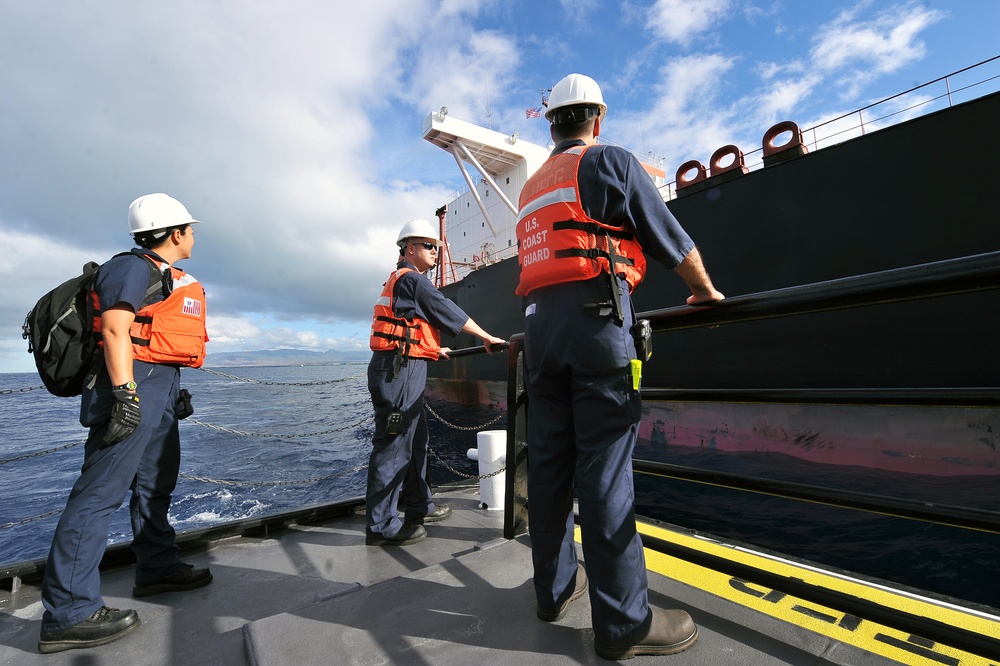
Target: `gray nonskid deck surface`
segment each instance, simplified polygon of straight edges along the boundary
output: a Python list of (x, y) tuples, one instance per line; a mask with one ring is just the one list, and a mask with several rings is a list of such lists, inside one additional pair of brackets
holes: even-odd
[[(576, 600), (560, 623), (546, 624), (535, 617), (528, 540), (502, 540), (502, 512), (478, 510), (475, 489), (452, 489), (440, 496), (457, 511), (449, 521), (427, 526), (430, 538), (408, 547), (365, 547), (363, 514), (316, 525), (294, 526), (263, 539), (242, 537), (218, 542), (210, 549), (185, 554), (186, 562), (211, 566), (215, 579), (209, 586), (193, 591), (132, 599), (132, 567), (102, 572), (102, 591), (108, 605), (137, 609), (143, 623), (136, 632), (117, 642), (91, 649), (41, 655), (36, 650), (42, 612), (37, 583), (23, 585), (18, 592), (0, 591), (0, 664), (180, 664), (258, 664), (265, 666), (316, 664), (464, 664), (607, 663), (594, 653), (588, 597)], [(641, 658), (633, 664), (827, 664), (876, 665), (890, 662), (722, 600), (650, 572), (651, 604), (688, 609), (700, 626), (701, 638), (689, 651), (671, 657)]]
[[(526, 664), (606, 664), (594, 651), (588, 597), (573, 602), (567, 615), (557, 623), (544, 623), (535, 617), (529, 548), (525, 539), (484, 544), (482, 549), (380, 584), (347, 593), (306, 608), (249, 623), (245, 629), (251, 662), (263, 666), (301, 663), (466, 665), (471, 664), (521, 665)], [(652, 604), (691, 611), (700, 625), (701, 639), (689, 650), (676, 656), (640, 658), (637, 665), (661, 663), (680, 666), (696, 664), (890, 664), (809, 632), (795, 632), (791, 626), (717, 600), (656, 574), (650, 574)]]

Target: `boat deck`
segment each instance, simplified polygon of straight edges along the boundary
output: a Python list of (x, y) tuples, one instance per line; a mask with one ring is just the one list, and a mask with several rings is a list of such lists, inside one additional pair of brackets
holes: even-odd
[[(143, 623), (134, 633), (110, 645), (43, 656), (36, 651), (42, 610), (37, 579), (0, 590), (0, 664), (96, 664), (119, 665), (172, 664), (462, 664), (609, 664), (594, 653), (588, 597), (575, 601), (562, 621), (548, 625), (535, 617), (528, 538), (502, 539), (503, 512), (480, 510), (476, 486), (451, 486), (437, 489), (439, 498), (455, 510), (452, 519), (428, 526), (429, 538), (415, 545), (385, 548), (364, 546), (364, 511), (307, 525), (293, 524), (268, 535), (229, 537), (184, 550), (186, 562), (211, 567), (215, 581), (199, 590), (132, 599), (132, 566), (104, 568), (101, 587), (108, 606), (136, 608)], [(801, 603), (647, 550), (651, 605), (689, 610), (700, 628), (700, 639), (689, 651), (669, 657), (643, 657), (636, 663), (681, 666), (696, 664), (840, 664), (856, 666), (891, 664), (986, 664), (991, 662), (903, 635)], [(727, 546), (706, 540), (706, 548)]]

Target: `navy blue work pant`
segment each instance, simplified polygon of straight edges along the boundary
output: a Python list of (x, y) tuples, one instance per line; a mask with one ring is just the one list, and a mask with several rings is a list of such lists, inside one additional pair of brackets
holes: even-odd
[(177, 367), (136, 362), (134, 368), (142, 419), (136, 430), (122, 442), (101, 449), (101, 444), (114, 402), (107, 373), (102, 371), (95, 389), (86, 389), (82, 398), (81, 423), (90, 427), (80, 476), (74, 485), (56, 528), (46, 567), (41, 594), (44, 607), (43, 630), (54, 630), (67, 627), (86, 619), (105, 604), (100, 592), (99, 565), (106, 549), (111, 516), (123, 502), (127, 491), (131, 490), (130, 512), (133, 535), (132, 549), (137, 559), (136, 582), (152, 581), (181, 565), (174, 530), (168, 522), (168, 510), (179, 471), (180, 449), (177, 420), (174, 409), (179, 389), (179, 371)]
[[(398, 377), (393, 377), (394, 352), (375, 352), (368, 367), (368, 383), (375, 414), (375, 427), (368, 469), (366, 497), (367, 511), (367, 530), (370, 535), (394, 536), (403, 526), (396, 507), (402, 506), (406, 521), (421, 519), (435, 508), (427, 479), (428, 449), (429, 437), (423, 402), (427, 376), (427, 361), (423, 359), (408, 359), (406, 365), (400, 368)], [(402, 432), (396, 436), (385, 433), (388, 416), (395, 409), (402, 413)]]
[(530, 294), (525, 319), (525, 376), (528, 399), (527, 445), (528, 451), (528, 514), (537, 604), (554, 609), (571, 597), (578, 562), (574, 540), (573, 491), (578, 499), (583, 554), (590, 583), (592, 625), (597, 639), (621, 640), (648, 626), (647, 577), (642, 545), (635, 526), (632, 458), (641, 410), (641, 397), (632, 387), (629, 363), (636, 355), (630, 331), (634, 318), (625, 282), (622, 302), (625, 324), (585, 311), (580, 304), (609, 300), (608, 278), (603, 276), (591, 280), (557, 285)]

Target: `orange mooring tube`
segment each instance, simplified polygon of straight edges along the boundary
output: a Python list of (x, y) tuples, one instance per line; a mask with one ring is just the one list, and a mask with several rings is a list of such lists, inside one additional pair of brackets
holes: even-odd
[[(782, 121), (772, 126), (764, 135), (762, 141), (763, 157), (767, 158), (781, 152), (791, 149), (798, 149), (798, 154), (804, 154), (808, 152), (802, 138), (802, 134), (796, 123), (792, 121)], [(786, 132), (791, 132), (791, 139), (786, 143), (779, 146), (774, 144), (774, 141), (777, 137)]]
[[(675, 174), (676, 187), (678, 190), (703, 180), (707, 179), (707, 168), (697, 160), (692, 159), (679, 166)], [(696, 175), (689, 179), (685, 176), (692, 170), (696, 170)]]
[[(739, 168), (744, 174), (748, 172), (745, 163), (744, 154), (736, 145), (728, 144), (716, 150), (713, 154), (710, 161), (710, 172), (713, 177)], [(721, 160), (730, 155), (734, 156), (733, 162), (726, 166), (721, 165)]]

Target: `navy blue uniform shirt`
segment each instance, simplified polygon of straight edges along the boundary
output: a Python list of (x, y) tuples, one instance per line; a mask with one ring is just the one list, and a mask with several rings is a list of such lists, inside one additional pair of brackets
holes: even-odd
[[(583, 209), (592, 218), (609, 225), (633, 229), (644, 253), (668, 268), (676, 268), (696, 245), (665, 204), (653, 182), (638, 160), (626, 150), (615, 146), (595, 145), (585, 152), (578, 167), (578, 185)], [(572, 147), (586, 145), (582, 140), (569, 140), (558, 143), (551, 154), (558, 154)]]
[(428, 322), (439, 331), (453, 337), (461, 332), (469, 317), (464, 311), (438, 291), (426, 276), (419, 273), (413, 265), (405, 261), (397, 263), (397, 270), (401, 268), (414, 269), (400, 277), (395, 284), (393, 298), (393, 312), (398, 317), (409, 319), (416, 317)]

